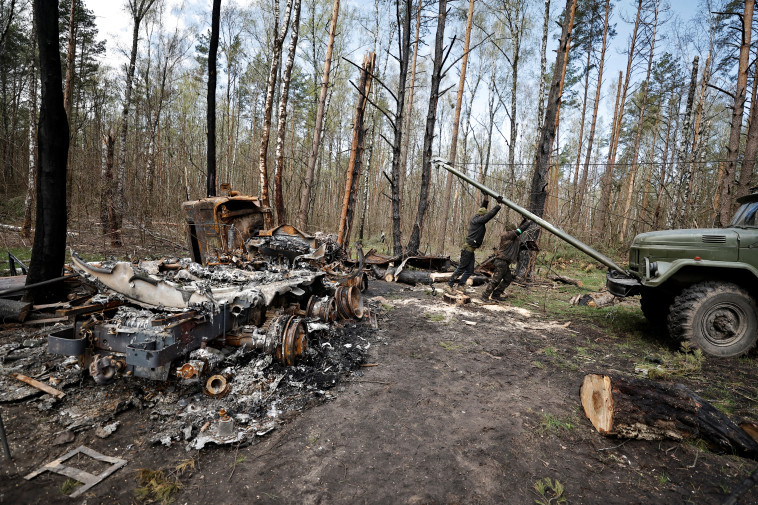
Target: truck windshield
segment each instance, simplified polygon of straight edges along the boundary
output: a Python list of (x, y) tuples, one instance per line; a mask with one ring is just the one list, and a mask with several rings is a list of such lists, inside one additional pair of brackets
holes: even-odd
[(733, 227), (758, 227), (757, 217), (758, 213), (758, 202), (748, 202), (739, 207), (732, 220), (729, 225)]

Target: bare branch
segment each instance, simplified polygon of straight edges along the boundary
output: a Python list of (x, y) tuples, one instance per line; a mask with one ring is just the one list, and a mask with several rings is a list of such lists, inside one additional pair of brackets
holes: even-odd
[[(371, 75), (373, 79), (374, 79), (382, 85), (382, 86), (393, 98), (396, 102), (398, 100), (397, 96), (393, 93), (391, 89), (386, 85), (374, 74), (369, 72), (369, 75)], [(344, 57), (342, 57), (342, 59), (351, 64), (357, 68), (363, 70), (362, 67), (355, 63)]]

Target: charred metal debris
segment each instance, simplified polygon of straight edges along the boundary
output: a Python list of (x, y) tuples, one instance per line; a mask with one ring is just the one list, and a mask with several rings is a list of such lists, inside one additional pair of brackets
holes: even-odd
[[(41, 411), (56, 407), (67, 432), (111, 422), (116, 413), (132, 406), (151, 409), (151, 419), (162, 420), (152, 441), (169, 445), (174, 441), (185, 441), (188, 448), (200, 449), (209, 442), (219, 444), (239, 442), (272, 430), (282, 413), (303, 408), (312, 401), (331, 397), (328, 391), (347, 373), (362, 375), (359, 368), (375, 334), (370, 326), (357, 322), (370, 316), (361, 294), (368, 286), (361, 249), (357, 266), (347, 263), (344, 250), (329, 235), (309, 236), (288, 225), (263, 231), (264, 210), (255, 197), (229, 195), (184, 204), (191, 258), (155, 261), (87, 263), (73, 252), (71, 268), (93, 294), (81, 304), (57, 312), (69, 320), (47, 336), (47, 354), (64, 356), (53, 363), (44, 355), (40, 338), (29, 348), (19, 343), (0, 346), (0, 380), (7, 388), (11, 373), (18, 370), (56, 385), (59, 389), (77, 383), (88, 387), (76, 389), (64, 399), (47, 394), (37, 403)], [(0, 395), (0, 401), (17, 401), (41, 394), (28, 386), (17, 384)], [(108, 398), (121, 398), (110, 408), (87, 409), (99, 405), (97, 390), (108, 390)]]

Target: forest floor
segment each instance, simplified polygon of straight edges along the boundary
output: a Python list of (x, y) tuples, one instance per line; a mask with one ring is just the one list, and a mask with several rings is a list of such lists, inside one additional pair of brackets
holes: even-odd
[[(213, 446), (188, 451), (184, 443), (154, 444), (157, 413), (143, 404), (113, 411), (120, 428), (106, 438), (96, 437), (94, 428), (77, 431), (75, 439), (53, 447), (51, 438), (62, 429), (62, 420), (38, 398), (0, 404), (14, 459), (12, 463), (0, 459), (0, 503), (178, 503), (182, 504), (285, 503), (412, 503), (480, 503), (667, 504), (680, 503), (719, 504), (758, 465), (753, 461), (712, 452), (701, 442), (649, 441), (609, 439), (597, 433), (582, 412), (578, 389), (586, 372), (613, 373), (669, 379), (685, 384), (735, 420), (758, 420), (757, 354), (736, 359), (718, 359), (681, 351), (645, 322), (635, 298), (601, 310), (569, 305), (570, 297), (600, 288), (605, 274), (587, 263), (551, 260), (551, 269), (584, 280), (584, 289), (542, 281), (530, 286), (510, 286), (507, 300), (496, 304), (448, 305), (427, 286), (411, 287), (371, 280), (366, 296), (376, 308), (378, 329), (365, 322), (352, 329), (370, 343), (362, 366), (342, 376), (323, 398), (275, 419), (277, 428), (247, 445)], [(23, 476), (81, 444), (128, 463), (75, 501), (66, 496), (73, 484), (64, 477), (47, 472), (28, 482)], [(0, 333), (0, 346), (20, 337), (18, 332)], [(69, 388), (75, 390), (102, 388), (88, 380)], [(758, 494), (751, 492), (740, 503), (758, 503)], [(71, 393), (60, 402), (70, 408), (77, 397)], [(119, 386), (111, 385), (102, 390), (105, 398)]]

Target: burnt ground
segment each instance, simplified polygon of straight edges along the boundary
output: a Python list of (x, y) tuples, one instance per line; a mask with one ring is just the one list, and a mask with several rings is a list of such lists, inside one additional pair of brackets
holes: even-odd
[[(160, 470), (181, 488), (168, 498), (186, 504), (273, 503), (414, 503), (549, 503), (559, 503), (550, 490), (538, 494), (534, 484), (559, 481), (565, 503), (584, 504), (688, 503), (719, 504), (756, 466), (756, 462), (711, 452), (700, 442), (616, 440), (599, 435), (583, 415), (579, 401), (579, 387), (585, 372), (613, 372), (631, 375), (659, 369), (687, 385), (736, 419), (756, 419), (756, 357), (727, 360), (685, 356), (659, 344), (635, 307), (602, 309), (602, 318), (624, 321), (624, 325), (597, 326), (582, 316), (556, 312), (523, 301), (524, 288), (512, 287), (513, 297), (498, 305), (453, 307), (425, 288), (412, 288), (372, 280), (366, 297), (379, 297), (378, 331), (372, 331), (368, 322), (348, 329), (369, 343), (362, 366), (343, 371), (337, 384), (272, 420), (276, 428), (247, 445), (208, 446), (200, 451), (186, 449), (186, 443), (174, 440), (169, 447), (152, 443), (165, 423), (151, 402), (151, 395), (168, 395), (179, 404), (183, 391), (126, 378), (97, 395), (81, 397), (111, 411), (104, 418), (121, 421), (116, 432), (102, 440), (92, 428), (77, 431), (73, 442), (55, 446), (50, 443), (63, 424), (58, 409), (77, 401), (78, 391), (97, 387), (88, 379), (71, 384), (61, 406), (46, 410), (42, 398), (0, 404), (15, 459), (13, 465), (0, 461), (0, 503), (142, 503), (138, 469)], [(129, 463), (76, 501), (62, 495), (66, 478), (48, 473), (26, 482), (22, 476), (83, 443), (106, 455), (124, 457)], [(140, 391), (139, 400), (125, 406), (108, 404), (108, 394), (118, 397), (119, 387)], [(758, 503), (755, 489), (740, 503)]]

